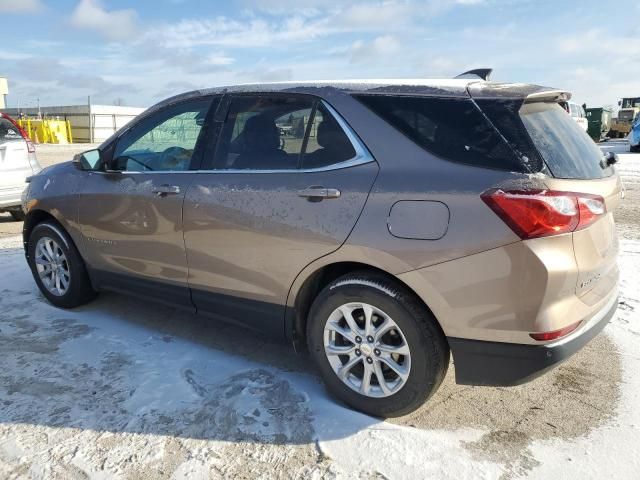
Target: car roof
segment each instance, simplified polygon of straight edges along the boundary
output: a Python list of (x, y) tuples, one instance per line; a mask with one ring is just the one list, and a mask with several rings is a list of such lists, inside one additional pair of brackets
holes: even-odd
[(417, 79), (370, 79), (294, 81), (263, 83), (250, 83), (215, 87), (191, 91), (167, 99), (151, 107), (147, 112), (149, 113), (169, 104), (194, 97), (227, 93), (275, 93), (279, 92), (312, 94), (323, 98), (336, 90), (345, 93), (440, 96), (470, 98), (468, 97), (525, 99), (530, 98), (534, 101), (553, 101), (568, 100), (571, 96), (569, 92), (548, 87), (522, 83), (504, 83), (492, 82), (479, 79)]

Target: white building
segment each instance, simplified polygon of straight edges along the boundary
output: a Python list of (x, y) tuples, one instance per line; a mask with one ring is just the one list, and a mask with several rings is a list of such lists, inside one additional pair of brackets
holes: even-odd
[(68, 120), (71, 125), (73, 143), (102, 142), (146, 109), (145, 108), (105, 105), (87, 105), (17, 108), (2, 109), (6, 113), (15, 118), (25, 115), (29, 117), (36, 117), (40, 114), (44, 117), (52, 119)]

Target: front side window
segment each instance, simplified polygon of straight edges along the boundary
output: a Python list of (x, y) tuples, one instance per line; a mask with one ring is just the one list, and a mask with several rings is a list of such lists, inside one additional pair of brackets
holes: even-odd
[(336, 120), (321, 102), (310, 96), (251, 95), (236, 97), (232, 99), (216, 152), (214, 163), (215, 169), (248, 170), (289, 170), (303, 168), (307, 169), (318, 168), (340, 163), (355, 156), (355, 150), (344, 131)]
[(153, 114), (137, 124), (119, 139), (114, 152), (114, 162), (116, 170), (141, 172), (164, 171), (188, 170), (200, 132), (204, 125), (212, 100), (204, 99), (193, 100), (169, 107)]

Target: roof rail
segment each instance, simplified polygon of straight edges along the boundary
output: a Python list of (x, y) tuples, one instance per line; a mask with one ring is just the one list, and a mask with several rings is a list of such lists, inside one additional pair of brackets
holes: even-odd
[(493, 70), (494, 69), (488, 68), (482, 68), (478, 69), (475, 69), (467, 71), (453, 78), (456, 79), (468, 79), (479, 78), (483, 80), (488, 81)]

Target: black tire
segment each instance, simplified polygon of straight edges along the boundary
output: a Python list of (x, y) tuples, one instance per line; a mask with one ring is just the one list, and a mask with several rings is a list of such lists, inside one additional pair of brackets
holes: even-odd
[(11, 217), (12, 217), (14, 221), (24, 221), (25, 217), (25, 215), (23, 211), (21, 210), (12, 210), (11, 212), (10, 210)]
[(635, 146), (631, 145), (630, 148), (630, 152), (633, 153), (639, 153), (640, 151), (640, 144)]
[[(61, 226), (53, 222), (46, 221), (36, 225), (31, 232), (28, 241), (28, 262), (34, 278), (41, 292), (53, 305), (63, 308), (74, 308), (86, 304), (95, 298), (97, 294), (92, 287), (84, 262), (71, 239)], [(35, 262), (37, 241), (43, 237), (49, 237), (59, 245), (67, 260), (69, 275), (69, 285), (64, 295), (55, 295), (48, 290), (43, 283), (38, 273)]]
[[(425, 307), (407, 288), (383, 275), (365, 272), (346, 275), (333, 281), (322, 290), (314, 301), (309, 314), (307, 328), (307, 342), (309, 350), (319, 368), (324, 381), (330, 393), (340, 400), (355, 409), (374, 416), (386, 418), (405, 415), (417, 409), (436, 392), (444, 378), (448, 369), (450, 352), (444, 335), (432, 314)], [(328, 360), (324, 348), (324, 327), (331, 313), (340, 306), (352, 302), (364, 302), (382, 310), (392, 318), (402, 331), (411, 352), (411, 368), (406, 382), (399, 391), (387, 397), (373, 398), (353, 390), (339, 379)]]

